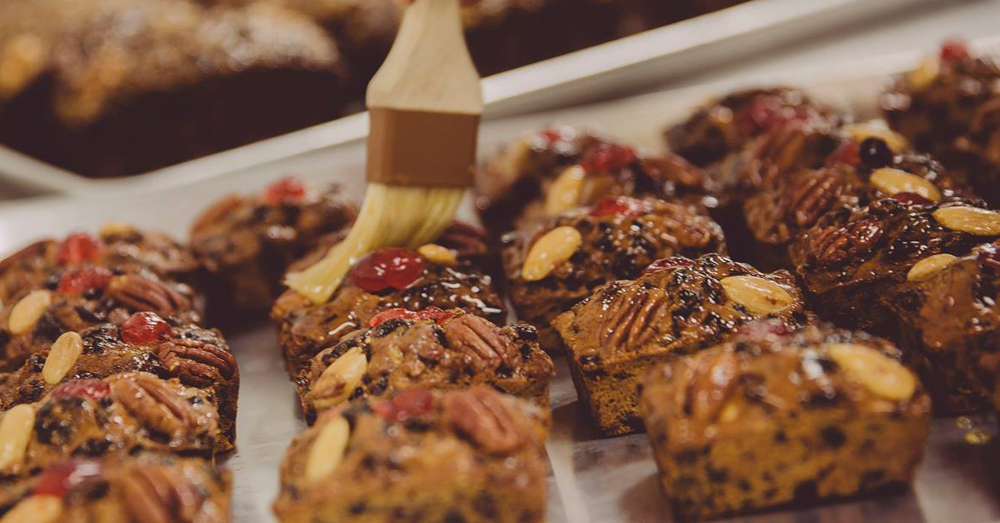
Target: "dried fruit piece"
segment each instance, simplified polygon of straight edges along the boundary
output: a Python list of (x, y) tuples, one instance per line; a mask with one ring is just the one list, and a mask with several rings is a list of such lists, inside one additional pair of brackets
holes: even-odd
[(79, 379), (69, 381), (60, 385), (54, 389), (52, 393), (54, 397), (58, 398), (67, 397), (88, 397), (94, 400), (98, 400), (102, 399), (110, 394), (110, 387), (108, 383), (99, 379)]
[(521, 276), (526, 281), (537, 281), (544, 278), (558, 265), (569, 259), (582, 243), (582, 236), (575, 228), (568, 226), (561, 226), (550, 231), (539, 238), (529, 250), (522, 267)]
[(447, 323), (444, 327), (445, 336), (450, 346), (463, 354), (476, 370), (480, 371), (496, 369), (500, 364), (506, 362), (510, 353), (516, 350), (512, 341), (501, 335), (499, 327), (482, 318), (467, 313)]
[(77, 360), (83, 351), (83, 342), (81, 336), (75, 332), (65, 332), (52, 344), (42, 370), (42, 377), (47, 383), (53, 385), (59, 383), (75, 365)]
[(456, 266), (458, 261), (456, 252), (440, 245), (434, 244), (425, 244), (417, 249), (417, 252), (429, 261), (436, 264), (451, 267)]
[(146, 311), (134, 313), (130, 318), (123, 323), (121, 329), (121, 339), (127, 343), (144, 344), (148, 344), (171, 338), (173, 335), (173, 329), (168, 323), (155, 313)]
[(404, 421), (409, 418), (423, 414), (430, 411), (434, 403), (434, 397), (427, 389), (409, 389), (396, 394), (390, 399), (376, 403), (373, 407), (374, 412), (384, 420), (391, 423)]
[(737, 384), (737, 377), (738, 357), (730, 351), (722, 351), (711, 357), (703, 357), (698, 360), (698, 364), (687, 382), (685, 393), (685, 410), (697, 419), (708, 421), (713, 420), (718, 416), (727, 402), (730, 394)]
[(180, 379), (183, 383), (199, 387), (207, 387), (222, 381), (232, 378), (238, 366), (233, 355), (227, 350), (207, 341), (191, 339), (173, 339), (161, 343), (157, 348), (157, 355), (166, 369), (174, 376)]
[(323, 410), (339, 403), (348, 398), (360, 384), (368, 366), (368, 360), (362, 348), (354, 347), (339, 357), (328, 367), (322, 373), (309, 394), (316, 409)]
[(150, 311), (162, 316), (169, 316), (178, 311), (190, 308), (191, 304), (188, 299), (164, 283), (135, 274), (131, 274), (116, 277), (108, 284), (107, 295), (119, 303), (134, 311)]
[(0, 471), (5, 471), (22, 460), (33, 431), (35, 420), (35, 410), (33, 406), (26, 404), (19, 404), (5, 412), (0, 420)]
[(876, 170), (871, 174), (870, 181), (876, 189), (890, 196), (900, 193), (913, 193), (934, 202), (940, 201), (942, 196), (939, 190), (930, 182), (916, 175), (895, 168), (881, 168)]
[(606, 142), (600, 142), (586, 150), (580, 163), (584, 170), (589, 173), (609, 173), (622, 170), (631, 164), (638, 157), (634, 148)]
[(941, 270), (952, 264), (958, 258), (950, 254), (942, 253), (925, 258), (919, 261), (907, 272), (907, 281), (925, 281)]
[(851, 136), (854, 141), (860, 143), (869, 138), (877, 138), (883, 141), (893, 152), (898, 153), (906, 150), (909, 146), (908, 140), (903, 136), (887, 128), (884, 123), (880, 122), (868, 122), (849, 125), (845, 127), (847, 131)]
[(310, 449), (305, 468), (305, 476), (308, 481), (317, 481), (323, 479), (336, 469), (345, 454), (350, 434), (350, 425), (343, 416), (337, 415), (323, 424)]
[(86, 233), (71, 233), (59, 246), (56, 253), (56, 261), (61, 264), (68, 265), (77, 265), (87, 261), (96, 261), (103, 249), (103, 244)]
[(613, 216), (617, 215), (624, 216), (635, 216), (650, 213), (653, 209), (653, 205), (649, 202), (626, 196), (618, 196), (616, 197), (606, 197), (593, 206), (589, 213), (591, 216), (600, 217)]
[(753, 313), (761, 315), (774, 314), (782, 311), (793, 305), (795, 301), (793, 296), (782, 286), (769, 280), (760, 277), (747, 275), (725, 277), (720, 282), (728, 297), (733, 301), (741, 305)]
[(116, 483), (122, 492), (123, 503), (130, 520), (136, 523), (192, 523), (200, 510), (205, 498), (195, 487), (183, 479), (175, 476), (166, 467), (147, 465), (132, 467), (118, 478)]
[(692, 259), (680, 256), (674, 256), (667, 258), (663, 258), (655, 261), (644, 270), (643, 274), (649, 274), (660, 271), (674, 269), (680, 267), (689, 266), (695, 263)]
[(944, 62), (956, 62), (965, 60), (971, 58), (966, 42), (960, 39), (952, 38), (944, 41), (941, 46), (940, 53), (940, 59)]
[(467, 436), (486, 452), (494, 454), (506, 454), (522, 446), (527, 440), (526, 430), (520, 414), (513, 409), (498, 392), (482, 387), (475, 387), (468, 390), (451, 392), (445, 395), (443, 402), (445, 416), (457, 431)]
[(844, 164), (850, 166), (857, 166), (861, 161), (860, 152), (861, 150), (858, 142), (851, 140), (843, 144), (828, 156), (825, 162), (825, 166), (834, 166), (840, 164)]
[(283, 204), (281, 203), (293, 204), (302, 200), (306, 193), (306, 189), (303, 183), (295, 177), (284, 177), (274, 182), (267, 187), (263, 193), (263, 197), (266, 202), (273, 205)]
[(920, 62), (916, 68), (906, 73), (907, 82), (912, 90), (919, 91), (931, 85), (940, 74), (940, 58), (936, 56), (927, 56)]
[(350, 276), (352, 281), (355, 285), (368, 292), (378, 292), (389, 288), (404, 289), (421, 277), (425, 268), (425, 258), (414, 251), (402, 248), (387, 248), (367, 254), (360, 259), (351, 270)]
[(99, 230), (99, 235), (103, 237), (122, 236), (134, 233), (136, 230), (132, 225), (126, 222), (116, 221), (106, 222)]
[(15, 304), (11, 311), (8, 321), (8, 328), (11, 334), (16, 335), (25, 334), (32, 330), (37, 322), (52, 303), (52, 295), (51, 291), (42, 289), (32, 291)]
[(125, 377), (115, 380), (111, 385), (111, 393), (133, 416), (149, 429), (165, 434), (183, 434), (195, 428), (197, 421), (197, 415), (190, 405), (179, 395), (157, 378), (149, 375), (139, 375), (131, 377)]
[(942, 208), (934, 211), (933, 216), (941, 225), (950, 229), (981, 236), (991, 236), (1000, 235), (1000, 213), (974, 207), (959, 206)]
[(24, 499), (17, 504), (10, 510), (0, 518), (0, 523), (57, 523), (61, 517), (62, 513), (62, 499), (54, 496), (43, 495), (41, 496), (32, 496)]
[(112, 276), (110, 271), (101, 267), (83, 267), (70, 270), (63, 274), (58, 283), (57, 287), (57, 291), (63, 294), (74, 295), (82, 294), (88, 290), (101, 289), (107, 286)]
[(916, 379), (913, 374), (898, 362), (867, 346), (852, 344), (841, 343), (827, 345), (826, 349), (833, 360), (851, 377), (860, 383), (867, 389), (874, 394), (885, 399), (901, 401), (908, 399), (912, 396), (916, 388)]
[(545, 204), (545, 212), (550, 216), (555, 216), (574, 207), (579, 203), (586, 173), (582, 166), (574, 165), (563, 170), (548, 189)]
[(61, 497), (78, 485), (92, 478), (100, 476), (103, 471), (102, 465), (95, 461), (70, 459), (48, 467), (39, 476), (31, 494), (36, 496), (43, 495)]

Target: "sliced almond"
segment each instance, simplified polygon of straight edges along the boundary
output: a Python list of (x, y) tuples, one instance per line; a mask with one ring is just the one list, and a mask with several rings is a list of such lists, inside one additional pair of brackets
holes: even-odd
[(368, 367), (368, 361), (362, 348), (355, 347), (343, 354), (324, 370), (310, 392), (313, 403), (317, 410), (324, 410), (342, 402), (348, 398), (360, 384)]
[(912, 373), (901, 364), (870, 347), (854, 344), (841, 343), (827, 345), (826, 349), (831, 358), (852, 378), (857, 381), (872, 393), (882, 398), (895, 401), (900, 401), (908, 399), (914, 394), (916, 387), (916, 379)]
[(0, 471), (8, 469), (21, 461), (26, 451), (33, 430), (35, 419), (35, 410), (32, 405), (22, 404), (14, 407), (7, 411), (0, 420)]
[(42, 376), (48, 384), (58, 384), (75, 365), (77, 360), (83, 351), (83, 342), (80, 335), (74, 332), (65, 332), (52, 345), (42, 370)]
[(586, 174), (582, 166), (574, 165), (563, 170), (549, 188), (546, 196), (545, 209), (547, 215), (553, 216), (557, 215), (578, 205)]
[(317, 481), (326, 477), (335, 470), (342, 460), (346, 450), (350, 434), (350, 425), (344, 417), (338, 415), (324, 424), (315, 439), (309, 451), (305, 469), (305, 476), (308, 481)]
[(904, 192), (917, 194), (932, 201), (937, 202), (941, 200), (941, 193), (934, 184), (920, 177), (902, 170), (891, 168), (881, 168), (876, 170), (871, 174), (870, 181), (880, 192), (890, 196)]
[(922, 259), (915, 264), (907, 273), (907, 280), (916, 282), (925, 281), (941, 270), (947, 267), (956, 261), (958, 257), (948, 254), (941, 253)]
[(909, 142), (905, 137), (891, 130), (885, 126), (884, 122), (878, 120), (862, 123), (849, 125), (845, 128), (851, 136), (853, 140), (859, 143), (868, 138), (877, 138), (883, 140), (893, 152), (899, 153), (905, 150), (909, 147)]
[(22, 500), (0, 518), (0, 523), (56, 523), (61, 518), (63, 505), (60, 497), (49, 495), (35, 495)]
[(1000, 213), (974, 207), (958, 206), (960, 207), (949, 207), (936, 210), (932, 215), (940, 224), (949, 229), (981, 236), (991, 236), (1000, 235)]
[(456, 252), (452, 250), (437, 244), (425, 244), (417, 249), (418, 253), (431, 262), (440, 265), (451, 267), (457, 265), (457, 257)]
[(15, 335), (19, 335), (27, 333), (32, 330), (39, 319), (52, 302), (52, 293), (48, 290), (35, 290), (28, 294), (14, 305), (11, 311), (8, 321), (8, 327), (11, 333)]
[(561, 226), (550, 231), (538, 239), (530, 249), (522, 267), (521, 276), (526, 281), (537, 281), (544, 278), (558, 265), (568, 260), (579, 247), (582, 242), (582, 236), (575, 228), (568, 226)]
[(921, 61), (919, 65), (914, 69), (906, 74), (907, 82), (912, 89), (918, 91), (930, 86), (939, 75), (940, 69), (940, 60), (938, 56), (934, 55), (929, 55)]
[(764, 315), (777, 313), (786, 309), (793, 305), (795, 301), (794, 297), (783, 287), (769, 280), (757, 276), (741, 275), (723, 278), (720, 282), (729, 298), (755, 314)]

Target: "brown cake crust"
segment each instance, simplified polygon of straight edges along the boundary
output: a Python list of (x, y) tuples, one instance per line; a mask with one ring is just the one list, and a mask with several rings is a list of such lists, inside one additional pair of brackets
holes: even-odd
[(579, 396), (589, 409), (595, 422), (606, 435), (634, 432), (643, 428), (638, 413), (638, 385), (640, 377), (651, 367), (673, 356), (693, 353), (720, 342), (743, 324), (759, 319), (773, 317), (792, 327), (806, 321), (801, 295), (791, 274), (786, 271), (763, 273), (748, 265), (735, 262), (722, 255), (708, 254), (696, 260), (674, 257), (657, 262), (637, 279), (612, 282), (597, 289), (594, 294), (557, 318), (553, 323), (567, 350), (568, 362)]
[[(555, 373), (552, 361), (538, 345), (536, 329), (524, 323), (501, 328), (480, 317), (455, 309), (449, 311), (427, 310), (416, 313), (402, 309), (388, 310), (372, 319), (370, 328), (352, 333), (339, 343), (318, 353), (296, 379), (300, 399), (307, 421), (312, 421), (316, 415), (345, 401), (361, 398), (375, 399), (390, 396), (399, 391), (415, 388), (443, 391), (467, 388), (479, 384), (486, 385), (506, 394), (530, 400), (541, 406), (548, 406), (549, 381)], [(346, 367), (347, 361), (365, 357), (366, 362), (356, 370)], [(356, 390), (347, 390), (353, 384)]]
[(479, 386), (468, 390), (434, 393), (414, 388), (379, 402), (361, 400), (325, 413), (314, 426), (293, 441), (281, 465), (281, 492), (273, 508), (281, 523), (386, 522), (402, 519), (418, 522), (448, 521), (522, 523), (544, 521), (547, 501), (546, 480), (548, 473), (544, 445), (549, 419), (547, 412), (533, 404), (505, 396), (489, 388)]
[[(591, 208), (577, 208), (545, 221), (537, 227), (503, 235), (503, 256), (510, 297), (519, 318), (532, 324), (539, 330), (542, 347), (553, 352), (560, 348), (559, 337), (549, 324), (553, 319), (593, 292), (599, 286), (613, 280), (636, 278), (651, 263), (658, 259), (673, 256), (697, 257), (703, 254), (727, 252), (721, 228), (699, 206), (678, 202), (667, 202), (650, 198), (639, 200), (626, 197), (613, 197), (601, 201)], [(581, 238), (579, 245), (569, 257), (556, 265), (542, 278), (529, 280), (521, 273), (540, 239), (561, 226), (576, 229)]]
[(930, 430), (930, 400), (914, 375), (890, 356), (899, 352), (888, 342), (860, 333), (841, 331), (819, 324), (791, 334), (780, 324), (751, 325), (724, 344), (673, 360), (649, 372), (643, 381), (641, 409), (660, 472), (661, 484), (679, 517), (701, 519), (788, 503), (807, 505), (820, 500), (850, 496), (891, 484), (911, 482), (922, 459), (924, 445)]

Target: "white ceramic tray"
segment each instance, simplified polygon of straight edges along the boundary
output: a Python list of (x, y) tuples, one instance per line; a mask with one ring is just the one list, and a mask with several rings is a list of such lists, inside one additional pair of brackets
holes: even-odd
[[(486, 118), (492, 119), (600, 99), (648, 88), (665, 80), (750, 56), (759, 51), (825, 31), (880, 17), (922, 4), (937, 3), (944, 4), (954, 0), (754, 0), (747, 3), (490, 77), (484, 81), (484, 94), (488, 102)], [(246, 169), (279, 161), (293, 163), (300, 157), (331, 148), (350, 147), (363, 139), (367, 132), (367, 116), (358, 114), (246, 146), (147, 173), (120, 179), (97, 180), (84, 177), (0, 146), (0, 181), (36, 191), (76, 195), (101, 193), (154, 191), (237, 174)]]
[[(239, 170), (232, 176), (208, 179), (186, 187), (175, 187), (145, 194), (108, 194), (70, 199), (58, 198), (7, 204), (0, 208), (0, 253), (7, 253), (36, 238), (61, 235), (73, 230), (93, 230), (108, 220), (122, 220), (183, 236), (196, 213), (213, 200), (232, 191), (253, 191), (282, 174), (298, 171), (314, 182), (336, 180), (360, 195), (360, 171), (363, 154), (359, 143), (345, 147), (320, 149)], [(563, 360), (557, 359), (557, 375), (550, 392), (555, 424), (547, 447), (551, 464), (549, 519), (550, 523), (658, 522), (671, 521), (670, 511), (658, 489), (649, 447), (644, 434), (607, 439), (597, 436), (580, 406)], [(981, 523), (1000, 520), (995, 469), (998, 461), (995, 445), (972, 445), (965, 441), (970, 428), (949, 418), (935, 421), (925, 460), (914, 487), (899, 493), (826, 505), (802, 511), (784, 509), (740, 518), (731, 521), (793, 523), (904, 522)], [(225, 462), (235, 472), (234, 506), (237, 523), (271, 522), (270, 504), (278, 490), (278, 463), (291, 438), (304, 428), (292, 386), (285, 374), (272, 328), (264, 322), (229, 338), (241, 366), (242, 386), (239, 407), (237, 452)], [(755, 79), (729, 82), (493, 122), (484, 127), (484, 152), (520, 133), (547, 123), (598, 124), (610, 133), (653, 149), (660, 147), (659, 133), (665, 124), (685, 117), (695, 103), (730, 89), (761, 84)], [(867, 115), (873, 114), (874, 96), (887, 79), (887, 74), (912, 65), (917, 54), (875, 58), (847, 69), (829, 68), (787, 73), (781, 80), (806, 87), (816, 96)], [(973, 419), (968, 423), (992, 435), (996, 431), (993, 419)], [(463, 218), (472, 218), (467, 205)]]

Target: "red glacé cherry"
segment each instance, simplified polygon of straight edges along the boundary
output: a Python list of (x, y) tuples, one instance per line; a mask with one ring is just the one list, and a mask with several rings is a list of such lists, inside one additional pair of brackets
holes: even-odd
[(396, 308), (390, 309), (378, 314), (371, 318), (368, 324), (370, 328), (374, 328), (389, 320), (400, 318), (410, 320), (432, 320), (441, 325), (456, 314), (451, 311), (446, 311), (432, 306), (420, 311), (413, 311), (401, 308)]
[(121, 325), (121, 339), (127, 343), (142, 344), (149, 344), (158, 341), (168, 339), (173, 336), (173, 329), (167, 322), (158, 315), (152, 312), (136, 312)]
[(409, 418), (428, 412), (433, 407), (434, 397), (427, 389), (410, 389), (396, 394), (390, 399), (376, 403), (373, 407), (374, 412), (386, 421), (391, 423), (404, 421)]
[(95, 289), (102, 289), (107, 285), (113, 275), (109, 270), (99, 267), (83, 267), (70, 270), (63, 274), (58, 283), (57, 287), (57, 291), (64, 294), (81, 294), (88, 290)]
[(806, 122), (809, 118), (809, 112), (806, 108), (788, 106), (769, 95), (761, 95), (753, 98), (740, 112), (737, 119), (745, 131), (752, 134), (759, 131), (771, 131), (791, 121)]
[(615, 197), (606, 197), (593, 206), (589, 212), (589, 216), (602, 217), (619, 215), (624, 216), (635, 216), (650, 213), (653, 209), (653, 205), (647, 201), (625, 196), (619, 196)]
[(545, 143), (546, 147), (552, 147), (559, 142), (567, 139), (567, 138), (559, 127), (547, 127), (539, 132), (539, 136), (541, 136)]
[(68, 265), (76, 265), (88, 261), (95, 261), (100, 254), (103, 247), (102, 243), (98, 240), (85, 233), (71, 233), (59, 246), (56, 253), (56, 261), (61, 264)]
[(910, 205), (933, 205), (933, 201), (919, 194), (910, 192), (900, 192), (891, 196), (892, 199)]
[(681, 256), (674, 256), (667, 258), (663, 258), (655, 261), (644, 270), (643, 274), (649, 274), (657, 272), (686, 266), (690, 266), (694, 264), (694, 261), (688, 258)]
[(845, 164), (849, 166), (855, 167), (860, 164), (860, 144), (853, 139), (834, 150), (826, 159), (825, 165), (831, 167), (838, 164)]
[(95, 400), (99, 400), (107, 397), (110, 393), (110, 387), (108, 383), (99, 379), (78, 379), (63, 383), (54, 389), (52, 393), (54, 397), (60, 398), (69, 397), (87, 397)]
[(949, 39), (944, 41), (940, 50), (940, 59), (944, 62), (956, 62), (968, 59), (971, 56), (966, 43), (960, 39)]
[(605, 142), (601, 142), (587, 149), (583, 156), (580, 164), (586, 172), (595, 172), (608, 173), (618, 171), (623, 169), (633, 162), (637, 156), (635, 149), (625, 146)]
[(61, 497), (78, 485), (92, 478), (101, 476), (103, 469), (102, 465), (98, 462), (86, 460), (67, 460), (48, 467), (40, 474), (36, 483), (31, 492), (32, 495), (45, 495)]
[(350, 277), (352, 282), (360, 288), (368, 292), (378, 292), (389, 288), (404, 289), (422, 276), (425, 268), (425, 259), (416, 252), (407, 249), (394, 247), (384, 249), (367, 254), (360, 259), (351, 270)]
[(273, 183), (266, 188), (263, 196), (265, 201), (270, 204), (275, 205), (283, 203), (295, 203), (301, 201), (306, 193), (306, 189), (303, 183), (295, 177), (284, 177)]

